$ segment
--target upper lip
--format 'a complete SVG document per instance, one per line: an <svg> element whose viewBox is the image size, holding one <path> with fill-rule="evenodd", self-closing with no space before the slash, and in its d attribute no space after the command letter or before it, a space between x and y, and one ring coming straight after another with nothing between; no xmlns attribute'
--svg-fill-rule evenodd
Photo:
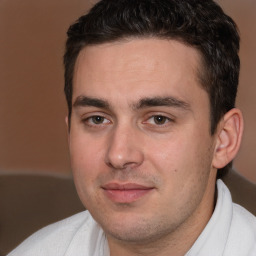
<svg viewBox="0 0 256 256"><path fill-rule="evenodd" d="M114 183L110 183L103 185L105 186L102 186L103 189L108 190L146 190L154 188L152 186L148 186L134 183L123 183L125 184L120 183L112 182Z"/></svg>

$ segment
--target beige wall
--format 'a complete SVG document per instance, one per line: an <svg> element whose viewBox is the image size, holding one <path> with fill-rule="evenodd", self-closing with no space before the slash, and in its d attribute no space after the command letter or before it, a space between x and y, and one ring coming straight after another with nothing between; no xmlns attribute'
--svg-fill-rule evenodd
<svg viewBox="0 0 256 256"><path fill-rule="evenodd" d="M235 20L239 27L241 39L241 48L240 52L241 62L241 70L237 106L243 111L245 123L245 130L241 149L235 161L235 167L245 176L256 183L256 110L256 71L255 67L256 57L256 53L255 49L256 43L256 0L219 0L219 2L227 13Z"/></svg>
<svg viewBox="0 0 256 256"><path fill-rule="evenodd" d="M62 59L66 30L69 24L85 11L94 1L78 0L46 0L42 1L22 0L1 0L0 5L0 96L0 171L22 171L66 173L70 172L66 139L66 129L64 121L66 109L63 91L63 78ZM256 140L255 132L256 128L256 85L256 75L254 62L256 58L254 47L256 43L255 23L256 1L252 0L221 0L220 3L224 8L236 21L240 29L242 39L241 46L241 56L242 66L238 102L238 106L243 110L246 126L243 144L240 152L234 164L244 176L256 182L256 162L255 158Z"/></svg>

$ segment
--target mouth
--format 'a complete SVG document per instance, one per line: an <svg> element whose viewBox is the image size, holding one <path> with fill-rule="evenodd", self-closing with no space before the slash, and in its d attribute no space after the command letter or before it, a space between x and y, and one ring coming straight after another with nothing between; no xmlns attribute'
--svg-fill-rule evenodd
<svg viewBox="0 0 256 256"><path fill-rule="evenodd" d="M150 193L155 188L134 183L127 183L123 184L117 183L109 183L101 187L103 190L105 195L112 201L116 203L131 203L140 199Z"/></svg>

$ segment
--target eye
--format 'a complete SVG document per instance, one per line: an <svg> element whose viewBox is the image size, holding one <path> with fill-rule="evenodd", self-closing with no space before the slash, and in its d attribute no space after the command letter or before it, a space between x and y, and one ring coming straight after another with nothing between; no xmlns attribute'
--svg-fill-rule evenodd
<svg viewBox="0 0 256 256"><path fill-rule="evenodd" d="M87 117L86 119L82 120L85 124L92 126L96 125L109 124L110 122L110 120L109 120L103 116L98 115L94 115L94 116Z"/></svg>
<svg viewBox="0 0 256 256"><path fill-rule="evenodd" d="M167 117L163 116L159 116L161 115L157 116L154 116L153 118L155 123L159 125L162 125L166 123L166 121L168 121Z"/></svg>
<svg viewBox="0 0 256 256"><path fill-rule="evenodd" d="M167 124L167 123L172 121L171 119L165 116L161 115L155 115L151 117L150 117L147 122L150 124L155 125L159 125L159 126Z"/></svg>
<svg viewBox="0 0 256 256"><path fill-rule="evenodd" d="M93 116L92 118L91 116L91 121L95 124L101 124L107 121L106 120L104 117L100 116Z"/></svg>

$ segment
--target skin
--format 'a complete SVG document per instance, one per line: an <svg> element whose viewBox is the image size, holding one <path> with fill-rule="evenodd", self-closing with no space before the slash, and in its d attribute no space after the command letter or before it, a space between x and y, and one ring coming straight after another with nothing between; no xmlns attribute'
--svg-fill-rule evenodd
<svg viewBox="0 0 256 256"><path fill-rule="evenodd" d="M104 230L108 240L111 255L184 255L193 244L211 217L214 207L214 199L216 172L216 166L221 166L231 159L224 160L219 156L222 151L218 149L222 142L219 135L225 121L221 122L215 135L210 136L210 111L208 94L201 87L198 74L201 69L200 54L193 48L174 40L152 39L136 39L85 47L79 54L75 68L73 84L73 106L69 136L69 141L71 164L78 193L83 203ZM227 139L226 132L222 137Z"/></svg>

